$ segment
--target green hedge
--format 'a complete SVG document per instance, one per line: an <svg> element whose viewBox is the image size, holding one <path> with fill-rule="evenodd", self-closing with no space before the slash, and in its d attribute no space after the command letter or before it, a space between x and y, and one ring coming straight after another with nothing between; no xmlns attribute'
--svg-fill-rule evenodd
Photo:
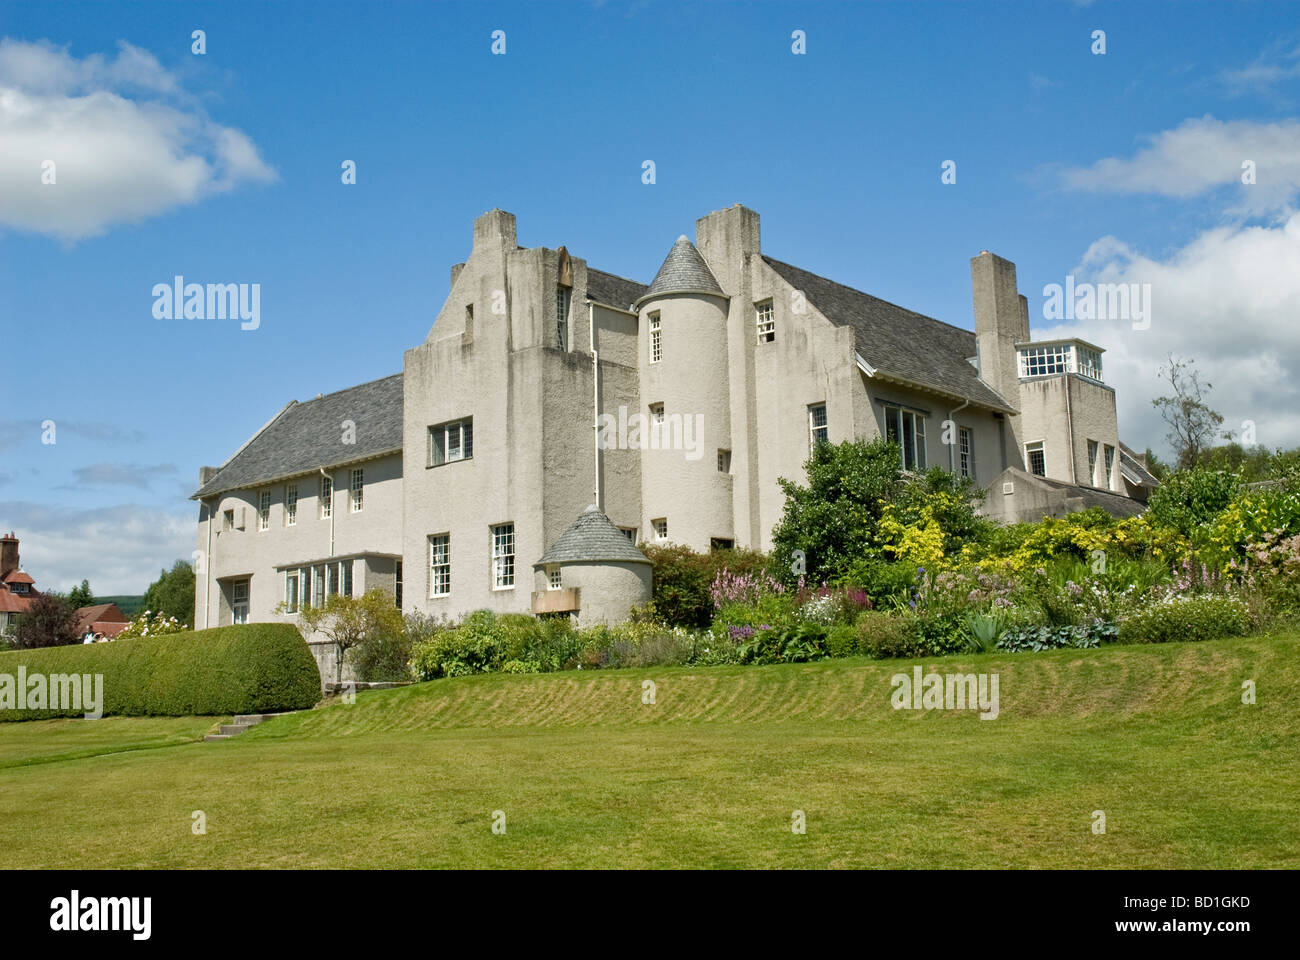
<svg viewBox="0 0 1300 960"><path fill-rule="evenodd" d="M321 681L316 661L297 628L288 623L238 625L153 637L144 637L97 644L55 647L0 653L0 674L10 675L16 688L19 666L26 666L26 674L103 674L103 715L146 716L233 715L311 708L320 699ZM0 722L82 715L82 711L0 709Z"/></svg>

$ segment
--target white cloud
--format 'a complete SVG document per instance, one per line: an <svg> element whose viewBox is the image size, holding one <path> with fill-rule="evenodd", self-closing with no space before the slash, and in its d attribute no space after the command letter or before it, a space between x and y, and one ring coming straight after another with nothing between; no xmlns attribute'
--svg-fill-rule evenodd
<svg viewBox="0 0 1300 960"><path fill-rule="evenodd" d="M1245 419L1256 423L1257 442L1271 448L1300 446L1300 213L1280 225L1224 227L1206 231L1164 260L1147 257L1110 236L1093 243L1074 272L1077 282L1151 283L1151 318L1149 330L1133 330L1131 322L1097 320L1035 329L1035 337L1078 336L1104 347L1105 380L1116 388L1121 437L1131 445L1167 451L1165 427L1150 400L1169 391L1159 383L1158 369L1170 354L1194 358L1198 369L1213 386L1208 403L1226 417L1222 428L1239 432Z"/></svg>
<svg viewBox="0 0 1300 960"><path fill-rule="evenodd" d="M102 462L76 469L74 473L77 486L131 486L143 489L149 489L151 479L163 474L172 475L178 472L177 467L173 464L142 465L133 463Z"/></svg>
<svg viewBox="0 0 1300 960"><path fill-rule="evenodd" d="M1300 190L1300 120L1261 122L1243 120L1223 122L1210 116L1187 120L1177 128L1155 134L1130 158L1105 158L1086 168L1067 168L1060 173L1064 186L1077 190L1129 194L1144 193L1176 198L1190 198L1224 187L1235 188L1234 212L1249 214L1289 213ZM1242 184L1243 162L1254 161L1256 184Z"/></svg>
<svg viewBox="0 0 1300 960"><path fill-rule="evenodd" d="M0 524L6 532L13 529L19 538L22 566L35 580L38 589L66 591L85 578L98 595L142 594L164 568L170 568L176 559L190 560L194 549L197 512L186 514L129 504L90 510L66 510L21 501L0 503Z"/></svg>
<svg viewBox="0 0 1300 960"><path fill-rule="evenodd" d="M1269 92L1278 84L1291 79L1300 78L1300 45L1292 38L1279 39L1261 54L1255 61L1243 68L1221 71L1219 77L1232 95Z"/></svg>
<svg viewBox="0 0 1300 960"><path fill-rule="evenodd" d="M95 54L79 60L51 44L0 40L0 139L6 146L0 154L0 224L70 240L103 233L111 224L136 222L247 182L267 182L275 176L243 132L214 122L184 94L175 78L149 52L122 42L114 59ZM42 183L45 162L54 162L55 184Z"/></svg>

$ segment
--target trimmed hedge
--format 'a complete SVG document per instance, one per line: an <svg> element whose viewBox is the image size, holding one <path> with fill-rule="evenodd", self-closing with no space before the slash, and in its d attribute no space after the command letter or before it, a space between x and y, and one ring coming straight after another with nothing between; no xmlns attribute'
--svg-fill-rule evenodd
<svg viewBox="0 0 1300 960"><path fill-rule="evenodd" d="M220 627L155 637L143 637L96 644L55 647L0 653L0 673L11 676L16 689L19 666L26 666L26 674L103 674L103 715L146 716L232 715L307 709L320 700L321 680L315 658L296 627L285 622ZM81 716L84 711L0 709L0 721L39 719L60 716Z"/></svg>

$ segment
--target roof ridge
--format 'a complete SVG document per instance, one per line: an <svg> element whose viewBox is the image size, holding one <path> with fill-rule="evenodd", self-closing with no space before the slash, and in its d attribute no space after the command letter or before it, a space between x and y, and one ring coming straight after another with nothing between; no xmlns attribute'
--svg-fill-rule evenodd
<svg viewBox="0 0 1300 960"><path fill-rule="evenodd" d="M596 272L615 279L645 287L649 285L640 281L594 267L588 264L588 272Z"/></svg>
<svg viewBox="0 0 1300 960"><path fill-rule="evenodd" d="M393 374L387 375L347 387L332 391L329 393L322 393L307 400L299 401L290 401L301 406L305 406L311 403L366 386L395 378L404 376L404 372L400 371Z"/></svg>
<svg viewBox="0 0 1300 960"><path fill-rule="evenodd" d="M764 260L770 263L777 263L781 265L810 275L821 281L835 285L859 295L869 297L879 302L899 310L903 310L915 316L949 328L965 334L975 336L975 331L939 319L869 293L785 261L779 260L766 254L761 254Z"/></svg>

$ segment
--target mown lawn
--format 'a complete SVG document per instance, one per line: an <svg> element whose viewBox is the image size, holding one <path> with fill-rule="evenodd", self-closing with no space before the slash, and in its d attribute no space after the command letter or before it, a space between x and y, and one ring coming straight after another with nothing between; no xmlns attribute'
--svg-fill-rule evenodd
<svg viewBox="0 0 1300 960"><path fill-rule="evenodd" d="M890 677L913 662L854 660L759 668L666 668L537 676L478 676L379 692L268 722L227 743L173 743L206 732L215 718L0 723L0 867L1299 867L1300 863L1300 637L1293 634L1202 643L928 660L940 672L998 673L1001 716L981 722L973 712L891 710ZM1242 681L1257 683L1257 704L1242 705ZM806 812L806 835L791 832L792 811ZM641 703L645 679L656 682L655 705ZM1091 832L1095 810L1106 812L1106 834ZM206 835L190 830L196 809L206 814ZM504 811L505 834L492 832L493 811ZM50 759L90 749L101 756ZM47 761L15 767L25 757Z"/></svg>

